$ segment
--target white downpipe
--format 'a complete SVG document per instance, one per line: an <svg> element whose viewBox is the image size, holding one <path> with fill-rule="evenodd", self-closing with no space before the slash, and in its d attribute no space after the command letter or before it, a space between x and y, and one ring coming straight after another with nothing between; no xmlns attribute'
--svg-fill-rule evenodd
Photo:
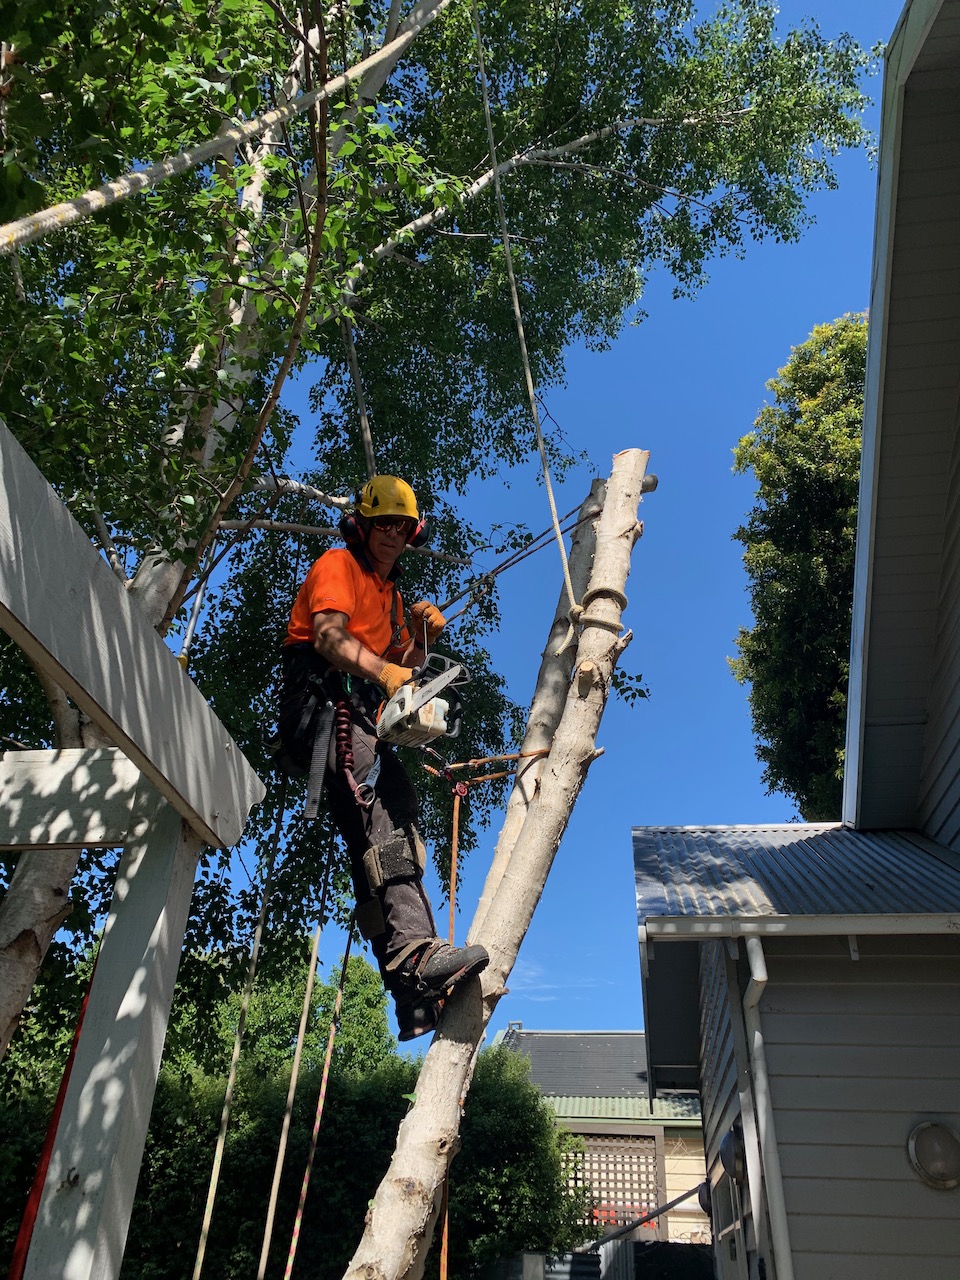
<svg viewBox="0 0 960 1280"><path fill-rule="evenodd" d="M746 939L746 950L751 978L743 997L744 1016L752 1070L759 1139L765 1176L765 1186L777 1280L793 1280L794 1274L778 1147L776 1138L765 1051L758 1006L767 982L767 969L760 937L752 936Z"/></svg>

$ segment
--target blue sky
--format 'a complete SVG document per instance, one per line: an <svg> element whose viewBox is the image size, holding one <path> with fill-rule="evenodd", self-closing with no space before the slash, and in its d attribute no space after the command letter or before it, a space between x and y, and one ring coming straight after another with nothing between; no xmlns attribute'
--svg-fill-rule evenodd
<svg viewBox="0 0 960 1280"><path fill-rule="evenodd" d="M557 492L561 512L579 505L594 474L608 474L613 453L628 447L647 448L661 487L641 505L646 534L634 550L625 621L635 634L622 665L646 678L652 697L632 708L611 700L597 739L605 753L592 767L504 997L491 1020L488 1039L515 1019L529 1029L638 1029L642 1023L630 832L633 825L785 822L796 815L786 797L764 794L744 690L734 682L727 665L739 626L751 623L740 546L731 537L753 502L752 480L732 474L732 450L768 397L765 385L814 326L868 305L876 174L862 153L838 161L839 190L820 194L809 205L817 221L797 245L750 245L745 258L717 262L697 299L674 301L666 278L653 278L643 304L649 318L626 329L609 352L569 351L567 386L545 392L546 406L575 448L588 450L591 466L572 469ZM528 704L561 579L556 551L550 548L502 576L505 627L489 646L515 700ZM812 16L828 37L846 29L867 47L889 38L900 12L901 0L790 0L780 6L784 28ZM466 513L476 522L514 519L519 508L532 529L546 528L550 518L534 457L512 476L509 488L490 484L468 496ZM459 900L458 936L463 939L482 886L499 825L469 859ZM442 893L433 879L430 896L439 905ZM879 76L870 86L876 101L881 93ZM322 949L335 961L332 938Z"/></svg>

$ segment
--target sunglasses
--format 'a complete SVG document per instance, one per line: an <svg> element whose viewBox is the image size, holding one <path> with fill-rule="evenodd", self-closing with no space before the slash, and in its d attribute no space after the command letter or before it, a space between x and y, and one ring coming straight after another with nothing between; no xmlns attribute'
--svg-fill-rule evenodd
<svg viewBox="0 0 960 1280"><path fill-rule="evenodd" d="M391 516L375 518L371 521L374 529L384 532L398 530L405 533L409 531L412 527L412 522L407 518L395 516Z"/></svg>

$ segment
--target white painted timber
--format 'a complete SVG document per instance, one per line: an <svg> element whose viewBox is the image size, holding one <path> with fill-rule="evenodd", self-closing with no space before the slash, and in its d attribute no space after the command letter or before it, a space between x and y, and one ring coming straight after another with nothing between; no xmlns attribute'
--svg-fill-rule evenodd
<svg viewBox="0 0 960 1280"><path fill-rule="evenodd" d="M144 781L135 799L130 841L120 865L117 880L24 1273L24 1280L114 1280L119 1275L181 950L201 840L154 788Z"/></svg>
<svg viewBox="0 0 960 1280"><path fill-rule="evenodd" d="M67 691L205 840L216 847L229 847L238 842L250 809L264 797L265 788L172 653L147 622L6 426L0 421L0 626Z"/></svg>
<svg viewBox="0 0 960 1280"><path fill-rule="evenodd" d="M116 847L127 843L133 801L141 775L135 765L117 748L40 750L8 752L0 758L0 851L51 848Z"/></svg>

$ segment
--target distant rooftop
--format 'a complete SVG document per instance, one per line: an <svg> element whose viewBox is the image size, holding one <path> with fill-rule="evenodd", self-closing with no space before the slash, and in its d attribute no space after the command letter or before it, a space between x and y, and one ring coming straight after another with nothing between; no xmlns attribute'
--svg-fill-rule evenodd
<svg viewBox="0 0 960 1280"><path fill-rule="evenodd" d="M606 1031L602 1032L543 1031L526 1030L516 1021L496 1037L496 1044L523 1054L530 1060L530 1078L540 1089L557 1118L576 1131L587 1126L598 1126L606 1122L634 1124L666 1123L681 1127L701 1125L698 1094L691 1090L662 1091L651 1104L647 1087L646 1038L643 1032Z"/></svg>
<svg viewBox="0 0 960 1280"><path fill-rule="evenodd" d="M524 1053L531 1062L531 1077L546 1097L614 1098L647 1097L647 1079L645 1039L643 1032L583 1032L525 1031L520 1023L510 1023L500 1042L507 1048Z"/></svg>

